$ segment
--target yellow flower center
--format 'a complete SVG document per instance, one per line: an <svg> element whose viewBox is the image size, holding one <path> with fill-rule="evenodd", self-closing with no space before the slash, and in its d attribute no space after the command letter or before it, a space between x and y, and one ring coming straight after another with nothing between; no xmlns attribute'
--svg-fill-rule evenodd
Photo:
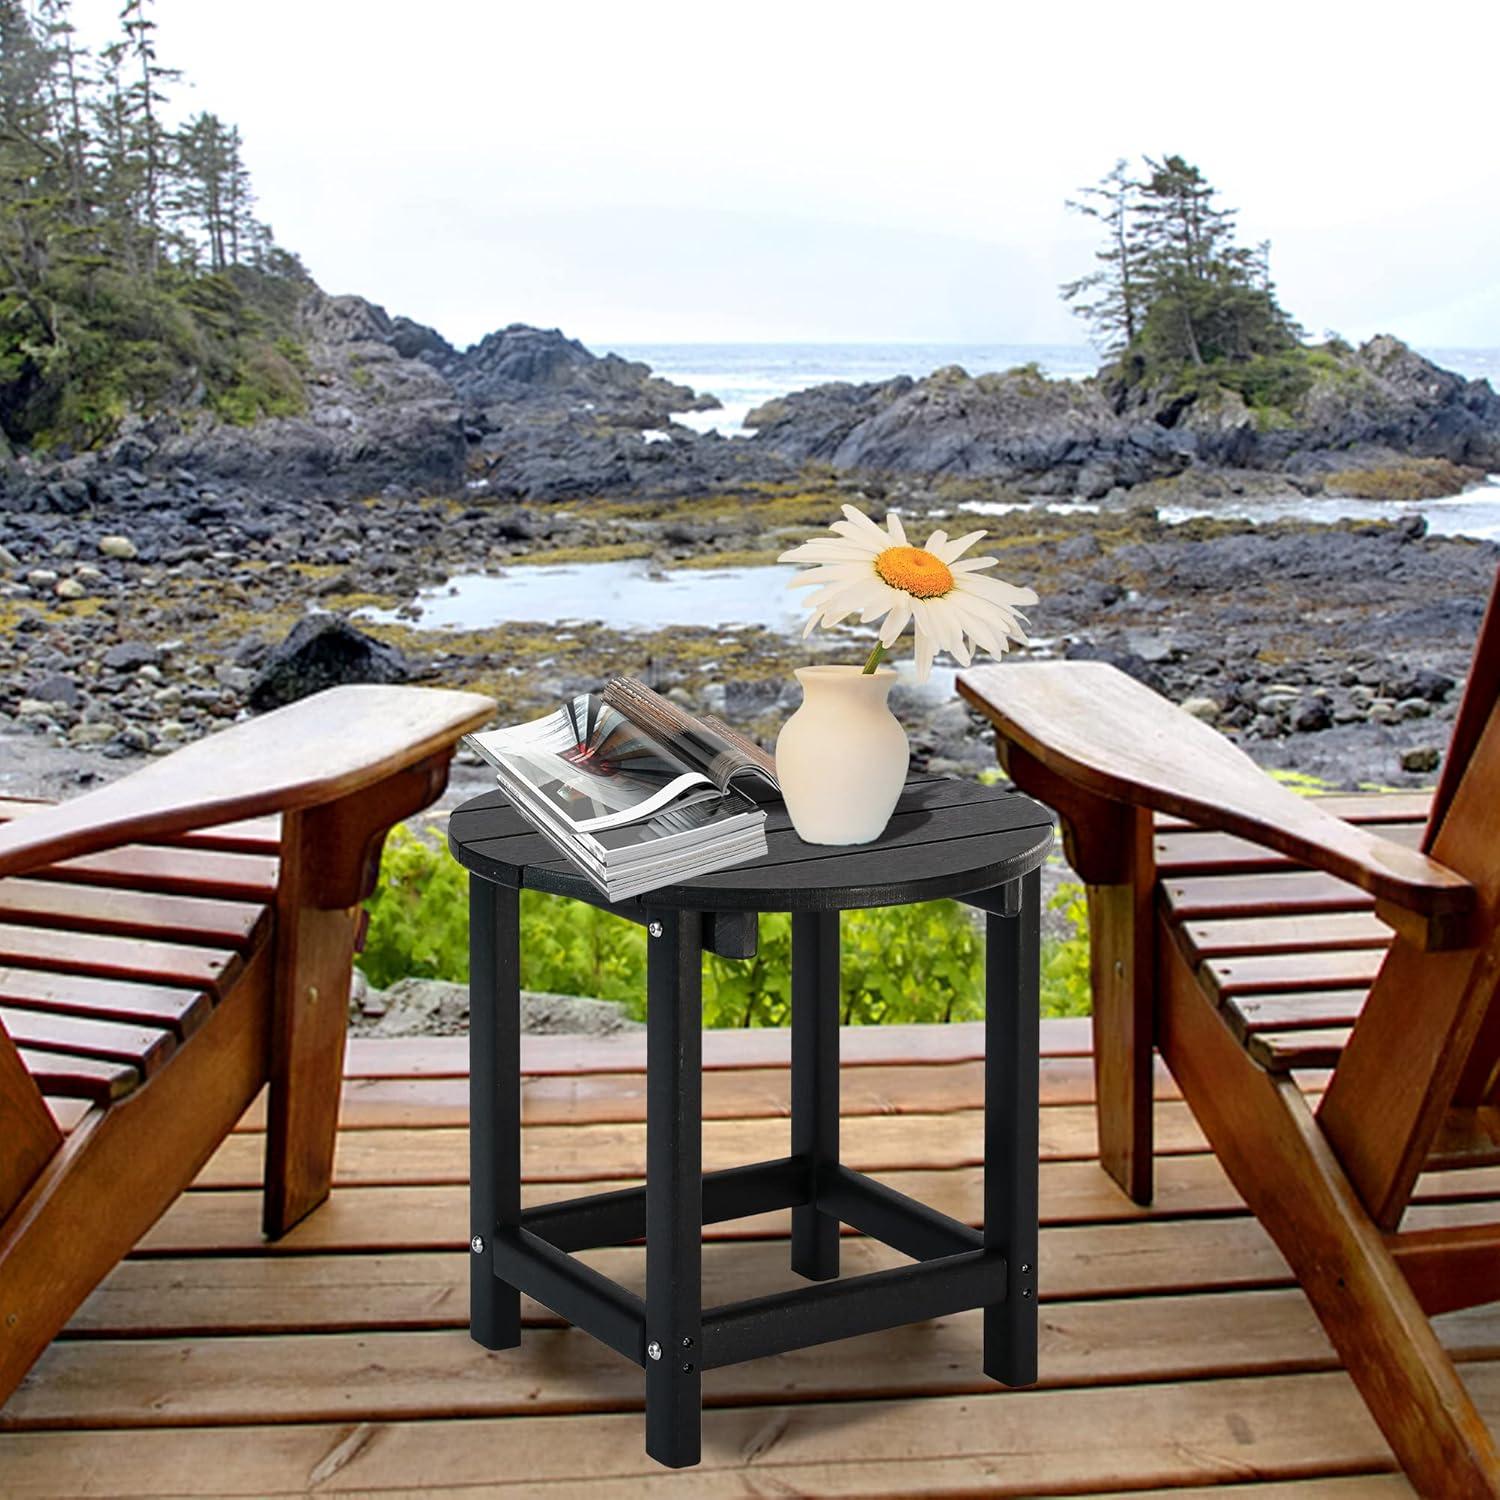
<svg viewBox="0 0 1500 1500"><path fill-rule="evenodd" d="M877 555L874 566L879 577L890 586L918 598L924 599L942 597L954 589L954 577L948 566L936 556L925 549L908 546L898 546L886 549Z"/></svg>

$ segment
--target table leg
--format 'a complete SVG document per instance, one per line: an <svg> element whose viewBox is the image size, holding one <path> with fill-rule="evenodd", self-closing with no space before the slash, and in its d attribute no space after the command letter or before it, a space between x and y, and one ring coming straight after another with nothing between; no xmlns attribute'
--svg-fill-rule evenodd
<svg viewBox="0 0 1500 1500"><path fill-rule="evenodd" d="M646 1264L646 1452L667 1467L685 1467L699 1462L701 1418L701 1266L702 1236L701 1121L701 915L687 911L661 913L648 924Z"/></svg>
<svg viewBox="0 0 1500 1500"><path fill-rule="evenodd" d="M839 1159L839 1041L840 985L839 912L795 912L792 917L791 1088L791 1153L809 1158L814 1183L821 1165L835 1165ZM792 1209L791 1269L812 1281L836 1278L839 1273L839 1222L810 1203Z"/></svg>
<svg viewBox="0 0 1500 1500"><path fill-rule="evenodd" d="M985 1104L984 1237L986 1248L999 1250L1008 1261L1006 1301L983 1309L983 1371L1007 1386L1029 1385L1037 1379L1037 1301L1039 1105L1039 872L1033 871L1006 888L1006 905L1014 914L987 917Z"/></svg>
<svg viewBox="0 0 1500 1500"><path fill-rule="evenodd" d="M494 1275L492 1241L497 1228L517 1228L520 1223L520 1032L518 891L470 875L470 1010L469 1033L470 1077L470 1337L489 1350L514 1347L520 1343L520 1293Z"/></svg>

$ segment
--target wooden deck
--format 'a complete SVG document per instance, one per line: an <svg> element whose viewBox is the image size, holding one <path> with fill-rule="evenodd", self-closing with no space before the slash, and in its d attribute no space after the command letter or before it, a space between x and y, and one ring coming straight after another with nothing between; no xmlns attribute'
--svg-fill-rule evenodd
<svg viewBox="0 0 1500 1500"><path fill-rule="evenodd" d="M253 1110L187 1193L95 1294L0 1414L0 1494L7 1496L479 1495L629 1497L1084 1494L1152 1490L1320 1500L1412 1494L1276 1251L1241 1206L1165 1076L1158 1077L1159 1197L1150 1212L1133 1208L1096 1167L1087 1023L1047 1022L1043 1030L1041 1387L1009 1393L982 1378L977 1312L709 1373L702 1467L668 1474L643 1457L640 1370L529 1303L523 1348L490 1355L467 1340L466 1090L464 1041L357 1042L351 1047L334 1199L278 1246L259 1237L262 1116ZM971 1223L981 1211L980 1026L846 1031L844 1159ZM526 1039L525 1167L532 1202L629 1183L644 1163L644 1040ZM706 1035L704 1165L711 1169L788 1152L787 1034L739 1031ZM713 1302L788 1285L785 1213L710 1228L704 1294ZM1500 1418L1500 1308L1484 1308L1440 1321L1487 1416ZM1500 1192L1499 1170L1427 1181L1419 1214L1447 1219L1473 1214ZM644 1251L631 1247L590 1257L623 1282L643 1283ZM846 1272L892 1264L896 1253L846 1237Z"/></svg>

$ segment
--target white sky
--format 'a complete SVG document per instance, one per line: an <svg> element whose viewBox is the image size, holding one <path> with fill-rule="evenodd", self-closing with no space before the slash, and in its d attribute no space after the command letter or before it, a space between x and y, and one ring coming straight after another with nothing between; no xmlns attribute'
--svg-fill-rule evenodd
<svg viewBox="0 0 1500 1500"><path fill-rule="evenodd" d="M1058 301L1056 284L1089 268L1093 237L1061 202L1124 155L1178 151L1199 165L1239 214L1243 240L1269 237L1283 302L1315 334L1331 328L1356 338L1387 329L1424 345L1500 345L1500 176L1493 69L1500 42L1500 5L1484 3L1301 0L1005 3L737 0L635 5L584 0L156 0L162 61L188 75L183 108L209 108L241 126L263 216L330 291L356 291L464 342L513 320L560 327L587 342L756 339L1076 342L1083 327ZM110 31L120 0L74 0L86 40Z"/></svg>

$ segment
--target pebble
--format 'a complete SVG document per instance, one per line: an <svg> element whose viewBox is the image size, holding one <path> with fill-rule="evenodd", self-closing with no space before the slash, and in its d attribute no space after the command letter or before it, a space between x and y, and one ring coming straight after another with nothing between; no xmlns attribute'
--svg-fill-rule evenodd
<svg viewBox="0 0 1500 1500"><path fill-rule="evenodd" d="M97 545L101 554L107 557L120 560L135 560L139 554L135 544L129 537L118 534L110 534L99 537Z"/></svg>
<svg viewBox="0 0 1500 1500"><path fill-rule="evenodd" d="M1400 762L1403 770L1412 773L1428 773L1437 769L1441 758L1439 750L1434 747L1425 746L1409 748L1401 753Z"/></svg>
<svg viewBox="0 0 1500 1500"><path fill-rule="evenodd" d="M53 592L57 597L68 600L74 600L84 597L87 592L86 585L75 577L59 579L54 586Z"/></svg>
<svg viewBox="0 0 1500 1500"><path fill-rule="evenodd" d="M1180 706L1184 712L1208 724L1217 723L1221 713L1220 705L1212 698L1204 696L1194 696L1183 701Z"/></svg>
<svg viewBox="0 0 1500 1500"><path fill-rule="evenodd" d="M114 739L118 731L116 725L109 723L83 723L75 726L68 734L69 743L76 745L102 745Z"/></svg>

